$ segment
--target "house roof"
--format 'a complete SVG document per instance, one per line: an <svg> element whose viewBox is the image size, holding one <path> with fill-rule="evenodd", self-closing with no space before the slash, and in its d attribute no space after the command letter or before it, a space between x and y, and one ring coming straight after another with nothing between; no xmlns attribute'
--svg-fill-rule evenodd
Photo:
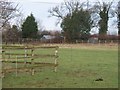
<svg viewBox="0 0 120 90"><path fill-rule="evenodd" d="M56 36L47 35L43 35L42 39L43 38L48 39L54 39L55 37Z"/></svg>

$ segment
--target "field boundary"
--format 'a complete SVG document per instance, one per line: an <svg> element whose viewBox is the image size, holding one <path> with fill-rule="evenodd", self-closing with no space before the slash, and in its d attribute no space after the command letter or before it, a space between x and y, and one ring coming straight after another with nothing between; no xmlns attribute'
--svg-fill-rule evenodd
<svg viewBox="0 0 120 90"><path fill-rule="evenodd" d="M35 74L35 67L51 66L54 67L54 72L57 72L58 61L57 61L59 56L58 55L58 48L60 47L56 46L36 46L38 47L33 46L23 45L24 46L9 45L4 45L2 51L2 63L8 64L9 63L15 64L14 66L16 67L12 68L5 68L3 64L2 74L4 78L4 74L8 72L6 71L10 72L15 71L16 73L16 77L17 75L19 70L24 69L30 69L27 71L30 71L32 76L33 75ZM54 55L50 54L45 54L43 55L39 54L35 54L35 51L41 48L44 49L48 49L53 48L54 50ZM39 58L47 58L45 57L52 58L53 58L54 62L55 63L51 62L53 63L43 62L44 63L40 62L34 62L34 59ZM18 50L17 51L22 50L25 52L23 53L17 53L13 52L15 53L11 52L14 50ZM23 64L25 66L23 67L18 67L19 64ZM27 67L28 63L31 66ZM28 50L30 51L28 54ZM8 58L5 57L7 56ZM20 61L21 60L23 61Z"/></svg>

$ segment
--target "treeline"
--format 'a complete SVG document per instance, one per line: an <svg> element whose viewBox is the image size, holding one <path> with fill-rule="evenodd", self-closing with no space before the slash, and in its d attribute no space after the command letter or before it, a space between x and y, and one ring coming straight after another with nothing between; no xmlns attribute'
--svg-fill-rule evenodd
<svg viewBox="0 0 120 90"><path fill-rule="evenodd" d="M37 38L22 38L22 33L21 31L17 31L15 30L16 26L14 26L10 29L14 29L14 33L13 30L11 33L10 31L12 30L9 30L3 33L3 39L2 37L3 41L2 39L3 43L9 44L8 43L16 44L14 43L18 43L21 44L26 43L69 43L67 42L66 42L66 38L64 37L62 32L58 31L47 31L45 30L38 33L40 34L37 34L41 37ZM85 36L81 36L77 38L74 38L75 42L68 42L71 43L112 43L110 42L114 43L118 43L119 41L120 36L112 35L100 35L102 36L98 35L90 35L86 37L86 34ZM8 37L5 37L6 36Z"/></svg>
<svg viewBox="0 0 120 90"><path fill-rule="evenodd" d="M82 40L86 41L90 39L91 37L94 38L92 39L98 38L98 40L106 40L111 39L109 40L118 39L118 36L111 36L107 35L108 27L108 23L109 19L119 15L118 11L112 6L114 2L115 1L109 2L99 2L99 1L93 4L90 4L89 1L83 3L78 0L67 0L56 6L48 10L48 12L50 15L51 16L57 17L59 23L62 30L61 31L61 32L54 31L54 35L53 32L49 31L48 32L43 29L41 30L42 27L39 27L38 22L32 13L29 15L24 19L22 21L19 25L13 25L11 26L10 22L13 18L21 16L19 12L19 14L16 12L20 11L17 9L18 5L17 4L14 8L13 3L4 1L0 1L1 12L0 15L1 15L0 20L1 20L0 25L0 29L1 29L3 34L2 36L3 42L15 41L30 39L40 40L44 42L58 42L62 40L63 41L67 43L74 43L77 41ZM97 36L95 37L93 37L91 36L90 32L92 28L93 28L95 27L99 28L99 32ZM119 18L118 21L119 23Z"/></svg>

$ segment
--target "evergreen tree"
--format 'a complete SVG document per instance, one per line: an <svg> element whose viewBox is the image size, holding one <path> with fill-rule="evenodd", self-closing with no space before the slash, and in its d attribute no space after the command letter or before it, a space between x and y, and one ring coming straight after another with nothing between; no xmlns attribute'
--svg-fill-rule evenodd
<svg viewBox="0 0 120 90"><path fill-rule="evenodd" d="M81 10L74 11L71 16L71 14L69 14L62 20L61 27L62 28L64 32L64 36L65 36L68 42L72 42L70 41L74 42L80 38L81 37L83 39L88 39L86 38L89 34L90 30L91 30L92 22L91 18L90 13L86 10L81 9ZM84 37L85 35L86 37Z"/></svg>
<svg viewBox="0 0 120 90"><path fill-rule="evenodd" d="M22 37L25 38L37 38L38 34L37 36L38 29L37 22L36 22L34 17L32 13L30 16L28 16L22 25Z"/></svg>
<svg viewBox="0 0 120 90"><path fill-rule="evenodd" d="M50 10L49 11L50 15L53 16L57 17L58 19L58 23L62 24L61 25L62 30L63 28L63 33L65 37L65 40L68 42L74 42L80 38L80 37L84 37L82 38L85 39L85 37L89 35L89 32L91 28L92 24L91 16L90 13L90 9L89 11L87 6L87 9L84 8L85 4L80 2L79 0L65 0L67 1L63 1L65 2L60 4L62 5L54 7ZM88 7L88 3L86 3L87 5Z"/></svg>

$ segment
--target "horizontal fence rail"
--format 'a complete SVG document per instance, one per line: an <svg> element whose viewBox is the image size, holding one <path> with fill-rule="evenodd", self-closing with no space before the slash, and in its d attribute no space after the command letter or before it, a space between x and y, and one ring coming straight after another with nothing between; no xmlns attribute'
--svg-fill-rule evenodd
<svg viewBox="0 0 120 90"><path fill-rule="evenodd" d="M22 46L8 45L4 45L2 51L2 63L8 65L6 64L15 64L14 67L10 66L13 68L7 68L5 67L7 66L3 65L3 72L2 70L3 75L8 71L9 73L9 71L13 72L11 71L16 71L16 77L18 73L18 70L25 68L28 68L32 70L30 70L32 75L34 75L35 69L35 67L51 66L55 67L54 68L55 73L57 71L58 61L58 48L60 47L56 46L27 46L29 45L25 46L27 45ZM41 49L45 50L49 50L49 51L53 52L53 54L49 53L50 54L43 53L45 54L38 54L41 52ZM51 58L53 59L48 61L53 61L54 59L54 62L43 62L40 60L44 58ZM40 59L37 61L35 61L35 59ZM37 55L36 52L36 51L39 52ZM52 50L49 49L51 48ZM29 63L29 67L28 65Z"/></svg>

